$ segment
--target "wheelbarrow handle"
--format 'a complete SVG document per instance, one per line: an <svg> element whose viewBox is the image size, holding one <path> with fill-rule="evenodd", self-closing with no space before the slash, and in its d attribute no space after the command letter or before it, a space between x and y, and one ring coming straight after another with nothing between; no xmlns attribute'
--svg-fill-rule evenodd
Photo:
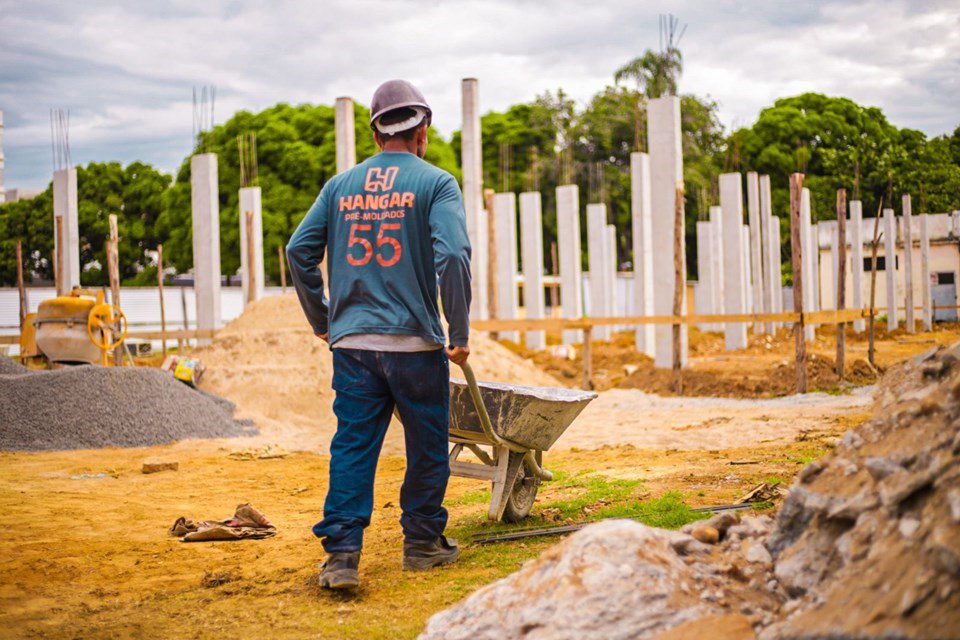
<svg viewBox="0 0 960 640"><path fill-rule="evenodd" d="M545 481L553 481L553 474L540 466L537 461L533 450L500 437L495 431L484 403L474 373L470 364L465 362L460 366L464 374L469 392L477 412L484 435L495 444L505 447L512 451L524 454L524 463L531 472Z"/></svg>

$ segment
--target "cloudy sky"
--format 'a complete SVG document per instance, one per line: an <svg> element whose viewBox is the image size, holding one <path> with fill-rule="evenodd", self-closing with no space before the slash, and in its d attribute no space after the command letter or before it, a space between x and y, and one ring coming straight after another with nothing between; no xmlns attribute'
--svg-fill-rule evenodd
<svg viewBox="0 0 960 640"><path fill-rule="evenodd" d="M436 110L435 123L445 135L460 127L459 82L462 77L479 77L483 110L499 109L560 86L581 102L612 81L612 72L621 64L658 43L658 13L672 12L689 25L680 45L686 62L680 90L718 99L722 121L728 127L752 124L760 109L780 97L813 90L881 107L893 123L937 135L960 126L960 2L891 0L778 2L574 0L368 0L338 1L154 0L147 2L0 0L0 110L4 110L7 187L45 187L52 169L49 112L52 107L70 108L73 162L142 160L172 172L191 148L193 86L216 85L216 122L221 122L237 109L259 110L280 101L332 103L336 96L349 95L366 104L380 80L404 76L419 85Z"/></svg>

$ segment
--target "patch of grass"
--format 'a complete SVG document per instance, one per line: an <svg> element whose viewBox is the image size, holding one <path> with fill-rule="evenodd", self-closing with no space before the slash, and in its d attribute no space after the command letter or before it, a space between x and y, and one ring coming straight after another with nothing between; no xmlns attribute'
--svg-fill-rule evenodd
<svg viewBox="0 0 960 640"><path fill-rule="evenodd" d="M589 520L608 518L628 518L637 520L647 525L667 529L678 529L686 524L709 517L711 513L693 511L688 505L684 504L682 494L678 492L668 492L659 498L646 501L641 501L623 505L617 505L602 509L592 516Z"/></svg>
<svg viewBox="0 0 960 640"><path fill-rule="evenodd" d="M598 505L603 506L624 501L642 486L639 480L614 479L601 475L585 472L569 476L561 472L555 475L554 488L562 493L565 498L542 505L542 509L551 511L560 519L583 517L585 509Z"/></svg>
<svg viewBox="0 0 960 640"><path fill-rule="evenodd" d="M448 501L448 504L452 506L467 506L477 504L484 504L489 503L491 496L491 491L488 489L480 489L478 490L469 491L454 499Z"/></svg>
<svg viewBox="0 0 960 640"><path fill-rule="evenodd" d="M784 480L778 476L768 476L762 481L772 486L776 486L780 484L784 483Z"/></svg>

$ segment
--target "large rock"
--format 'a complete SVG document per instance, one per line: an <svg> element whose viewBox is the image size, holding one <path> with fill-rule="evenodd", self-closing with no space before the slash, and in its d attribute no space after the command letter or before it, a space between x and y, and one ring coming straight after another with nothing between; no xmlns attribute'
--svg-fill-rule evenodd
<svg viewBox="0 0 960 640"><path fill-rule="evenodd" d="M761 633L763 639L836 638L960 638L960 528L953 516L960 491L960 369L955 348L930 352L891 371L878 390L873 419L847 434L833 452L800 474L778 516L776 528L766 543L775 560L775 576L791 599L782 610L781 619Z"/></svg>
<svg viewBox="0 0 960 640"><path fill-rule="evenodd" d="M527 564L517 573L483 588L459 604L431 617L420 640L503 640L513 638L548 640L599 638L609 640L654 638L666 631L726 611L716 602L725 596L718 588L716 570L693 557L679 555L692 547L688 535L652 528L632 521L616 520L591 525ZM730 626L749 632L736 637L752 637L752 629L739 617ZM711 601L700 598L706 592Z"/></svg>

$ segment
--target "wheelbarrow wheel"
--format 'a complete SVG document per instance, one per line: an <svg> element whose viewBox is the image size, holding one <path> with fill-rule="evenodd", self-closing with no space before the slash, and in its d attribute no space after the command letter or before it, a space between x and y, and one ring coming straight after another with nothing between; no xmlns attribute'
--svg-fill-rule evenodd
<svg viewBox="0 0 960 640"><path fill-rule="evenodd" d="M502 518L503 521L512 523L521 521L529 515L536 498L540 482L540 478L530 472L522 461L523 453L510 452L512 463L515 455L519 459L520 467L517 478L510 494L507 499ZM536 455L539 464L541 455L538 451Z"/></svg>

